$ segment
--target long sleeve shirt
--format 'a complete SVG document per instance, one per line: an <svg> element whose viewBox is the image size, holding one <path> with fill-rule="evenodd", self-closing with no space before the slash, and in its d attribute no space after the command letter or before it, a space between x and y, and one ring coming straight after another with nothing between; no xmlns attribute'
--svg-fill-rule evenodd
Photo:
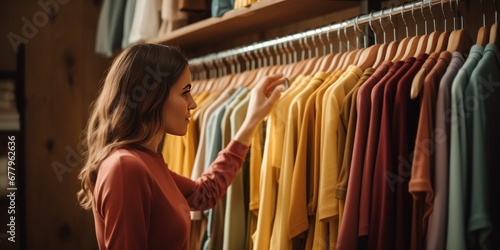
<svg viewBox="0 0 500 250"><path fill-rule="evenodd" d="M97 238L100 249L118 249L122 250L135 249L189 249L190 221L190 210L205 210L213 207L218 200L222 197L240 169L249 148L236 141L232 141L218 156L207 171L197 180L192 180L172 172L164 162L162 155L140 146L128 146L115 150L101 163L94 191L93 210Z"/></svg>

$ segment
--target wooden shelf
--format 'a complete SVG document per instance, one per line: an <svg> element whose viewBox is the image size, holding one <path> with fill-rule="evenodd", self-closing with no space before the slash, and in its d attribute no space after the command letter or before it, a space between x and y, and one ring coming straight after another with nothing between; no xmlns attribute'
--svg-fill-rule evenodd
<svg viewBox="0 0 500 250"><path fill-rule="evenodd" d="M269 29L323 15L343 10L349 8L359 6L359 1L308 0L264 0L245 8L232 10L217 18L209 18L178 29L166 35L161 36L147 42L181 46L183 49L209 45L214 43L223 42L234 37L260 31L264 31Z"/></svg>

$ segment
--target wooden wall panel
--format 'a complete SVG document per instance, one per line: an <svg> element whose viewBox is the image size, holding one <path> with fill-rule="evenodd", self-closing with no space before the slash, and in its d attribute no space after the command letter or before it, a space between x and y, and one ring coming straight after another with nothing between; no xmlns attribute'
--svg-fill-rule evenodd
<svg viewBox="0 0 500 250"><path fill-rule="evenodd" d="M81 166L75 158L67 162L68 149L77 151L80 134L87 120L89 104L96 95L100 81L111 60L99 57L94 53L95 33L101 1L69 0L52 0L58 7L58 13L44 25L40 26L35 36L28 41L26 48L26 156L26 177L27 233L25 241L28 249L98 249L95 237L92 213L81 209L76 200L76 193L80 186L76 177ZM2 11L1 28L3 35L12 30L22 35L23 16L30 20L36 15L42 15L43 8L35 1L18 1L8 0L0 4ZM0 65L4 69L15 69L15 57L6 36L2 36L0 53L5 54L6 61ZM52 166L55 161L68 166L73 171L62 174L62 180L58 178Z"/></svg>

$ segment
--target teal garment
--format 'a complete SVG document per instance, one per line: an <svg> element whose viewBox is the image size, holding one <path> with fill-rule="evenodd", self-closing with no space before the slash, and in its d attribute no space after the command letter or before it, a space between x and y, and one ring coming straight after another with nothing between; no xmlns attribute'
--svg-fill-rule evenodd
<svg viewBox="0 0 500 250"><path fill-rule="evenodd" d="M222 140L222 136L221 123L225 113L227 105L238 96L240 92L244 90L244 88L238 88L232 95L211 114L209 118L207 123L206 146L206 150L204 166L205 171L209 168L211 164L216 158L219 152L223 149ZM206 238L205 242L203 244L203 249L208 250L210 247L211 242L211 238L214 237L212 230L215 223L219 223L223 224L223 221L214 221L214 216L217 212L219 215L224 214L225 200L225 195L223 200L219 201L215 208L205 211L208 219L207 225ZM224 216L218 216L219 219L224 218ZM218 237L222 237L222 235L214 235Z"/></svg>
<svg viewBox="0 0 500 250"><path fill-rule="evenodd" d="M225 13L233 9L234 9L234 0L213 0L212 3L211 11L212 13L212 17L219 17L223 15Z"/></svg>
<svg viewBox="0 0 500 250"><path fill-rule="evenodd" d="M96 40L95 49L96 53L102 55L106 57L112 57L114 52L120 50L122 47L122 43L124 27L124 21L125 9L127 2L126 0L104 0L102 5L98 23Z"/></svg>
<svg viewBox="0 0 500 250"><path fill-rule="evenodd" d="M456 250L467 249L466 240L466 220L467 188L468 184L467 181L468 149L468 143L466 133L466 125L465 92L471 75L478 62L480 61L484 48L479 45L475 45L471 48L469 56L463 66L457 74L453 82L451 90L451 107L450 134L451 134L450 143L449 189L448 228L446 248L450 250Z"/></svg>
<svg viewBox="0 0 500 250"><path fill-rule="evenodd" d="M443 139L435 139L434 184L434 203L433 210L429 218L429 222L427 234L427 249L444 249L446 244L446 231L448 211L449 175L449 154L450 122L447 118L451 108L450 103L451 87L454 79L459 70L463 65L465 60L460 52L453 52L452 57L447 69L440 82L436 104L435 127L436 134L440 133L445 135Z"/></svg>
<svg viewBox="0 0 500 250"><path fill-rule="evenodd" d="M127 0L125 8L124 18L123 25L123 34L121 48L123 49L127 48L127 47L132 44L129 42L129 35L132 28L132 26L134 15L136 4L136 0Z"/></svg>
<svg viewBox="0 0 500 250"><path fill-rule="evenodd" d="M247 225L246 221L248 210L248 190L246 193L245 188L244 176L248 176L244 172L248 172L249 164L248 158L250 154L247 154L247 158L242 167L242 171L237 174L233 182L228 188L226 196L226 210L224 223L224 240L223 249L231 250L234 249L244 249ZM234 137L241 126L245 118L249 99L249 90L245 89L244 91L241 91L239 96L234 99L232 103L228 105L228 109L226 113L230 121L231 127L231 137Z"/></svg>
<svg viewBox="0 0 500 250"><path fill-rule="evenodd" d="M488 147L489 136L487 131L500 129L497 127L492 127L487 117L486 110L486 101L491 98L498 98L498 94L494 93L500 85L500 65L497 56L498 50L495 44L488 44L485 48L482 58L472 73L469 84L466 90L466 108L470 115L470 119L467 120L467 132L471 147L471 158L470 173L471 187L470 211L468 216L468 224L467 228L468 236L468 244L471 249L490 249L489 243L493 227L489 209L489 202L488 198L492 197L489 192L498 192L498 190L488 190L488 167L487 156L491 153L498 154L498 147L494 148ZM492 211L491 212L498 213L498 211Z"/></svg>

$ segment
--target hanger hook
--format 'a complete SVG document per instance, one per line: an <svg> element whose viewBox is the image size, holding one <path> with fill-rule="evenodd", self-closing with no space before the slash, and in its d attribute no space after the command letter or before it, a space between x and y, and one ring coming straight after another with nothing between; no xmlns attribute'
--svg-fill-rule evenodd
<svg viewBox="0 0 500 250"><path fill-rule="evenodd" d="M429 3L429 9L433 22L433 31L436 31L436 20L433 13L432 9L432 5L430 1Z"/></svg>
<svg viewBox="0 0 500 250"><path fill-rule="evenodd" d="M317 57L318 55L318 48L315 41L315 32L314 30L311 36L312 45L311 50L309 56L310 59L311 57L313 47L314 49L314 56Z"/></svg>
<svg viewBox="0 0 500 250"><path fill-rule="evenodd" d="M444 24L444 32L447 32L447 20L444 8L444 2L445 1L441 0L441 9L443 14Z"/></svg>
<svg viewBox="0 0 500 250"><path fill-rule="evenodd" d="M383 10L380 12L379 24L381 29L382 29L383 33L383 42L385 45L386 41L386 32L383 24L382 23L382 17L385 9L381 9Z"/></svg>
<svg viewBox="0 0 500 250"><path fill-rule="evenodd" d="M344 24L344 35L346 39L346 48L347 50L345 51L350 51L350 41L346 31L348 22L346 21L342 24Z"/></svg>
<svg viewBox="0 0 500 250"><path fill-rule="evenodd" d="M292 54L290 50L289 51L289 46L287 42L286 43L286 39L283 43L283 47L285 51L285 53L288 58L288 63L292 63Z"/></svg>
<svg viewBox="0 0 500 250"><path fill-rule="evenodd" d="M424 13L423 4L421 4L420 9L422 17L424 21L424 34L427 35L428 33L428 22L426 18Z"/></svg>
<svg viewBox="0 0 500 250"><path fill-rule="evenodd" d="M332 54L333 52L333 45L330 39L330 34L331 26L329 26L327 31L326 38L328 42L329 48L329 53ZM325 55L326 53L326 45L325 47Z"/></svg>
<svg viewBox="0 0 500 250"><path fill-rule="evenodd" d="M282 58L283 64L287 64L288 62L287 63L287 58L286 51L284 49L284 44L282 43L280 43L278 47L280 51Z"/></svg>
<svg viewBox="0 0 500 250"><path fill-rule="evenodd" d="M494 11L495 15L495 23L498 23L498 17L497 4L496 0L494 0L495 13Z"/></svg>
<svg viewBox="0 0 500 250"><path fill-rule="evenodd" d="M271 52L270 51L270 46L266 46L266 49L265 49L267 53L269 60L269 64L270 66L274 65L273 57Z"/></svg>
<svg viewBox="0 0 500 250"><path fill-rule="evenodd" d="M342 43L340 33L342 27L339 27L337 30L337 38L339 45L338 43L339 47L339 51L338 51L339 53L342 52Z"/></svg>
<svg viewBox="0 0 500 250"><path fill-rule="evenodd" d="M358 31L362 34L363 38L363 48L366 48L367 46L367 39L366 35L360 27L359 24L359 16L357 16L355 20L356 26Z"/></svg>
<svg viewBox="0 0 500 250"><path fill-rule="evenodd" d="M393 41L396 41L397 40L396 33L396 29L394 25L392 17L394 16L392 16L393 14L393 10L394 6L391 6L390 10L389 17L390 22L393 29Z"/></svg>
<svg viewBox="0 0 500 250"><path fill-rule="evenodd" d="M451 0L449 6L451 11L453 15L453 30L456 30L456 14L454 10L453 9L453 0Z"/></svg>
<svg viewBox="0 0 500 250"><path fill-rule="evenodd" d="M298 39L301 50L301 60L305 60L305 49L303 43L302 37L298 37L300 38Z"/></svg>
<svg viewBox="0 0 500 250"><path fill-rule="evenodd" d="M403 12L405 5L405 4L404 2L401 8L401 15L404 25L405 25L406 37L409 37L409 30L408 26L404 17L404 10Z"/></svg>
<svg viewBox="0 0 500 250"><path fill-rule="evenodd" d="M316 30L321 44L322 45L323 53L322 53L324 57L326 54L326 46L323 40L322 35L322 30L319 28Z"/></svg>
<svg viewBox="0 0 500 250"><path fill-rule="evenodd" d="M293 58L292 61L294 63L298 62L297 61L297 52L294 46L293 45L293 39L290 39L288 43L289 43L289 48L291 49Z"/></svg>
<svg viewBox="0 0 500 250"><path fill-rule="evenodd" d="M411 12L412 18L414 22L415 26L415 36L418 36L418 25L414 14L414 10L415 4L411 4Z"/></svg>
<svg viewBox="0 0 500 250"><path fill-rule="evenodd" d="M371 11L369 15L369 27L372 32L374 36L374 43L377 44L377 35L372 25L372 23L373 11Z"/></svg>

